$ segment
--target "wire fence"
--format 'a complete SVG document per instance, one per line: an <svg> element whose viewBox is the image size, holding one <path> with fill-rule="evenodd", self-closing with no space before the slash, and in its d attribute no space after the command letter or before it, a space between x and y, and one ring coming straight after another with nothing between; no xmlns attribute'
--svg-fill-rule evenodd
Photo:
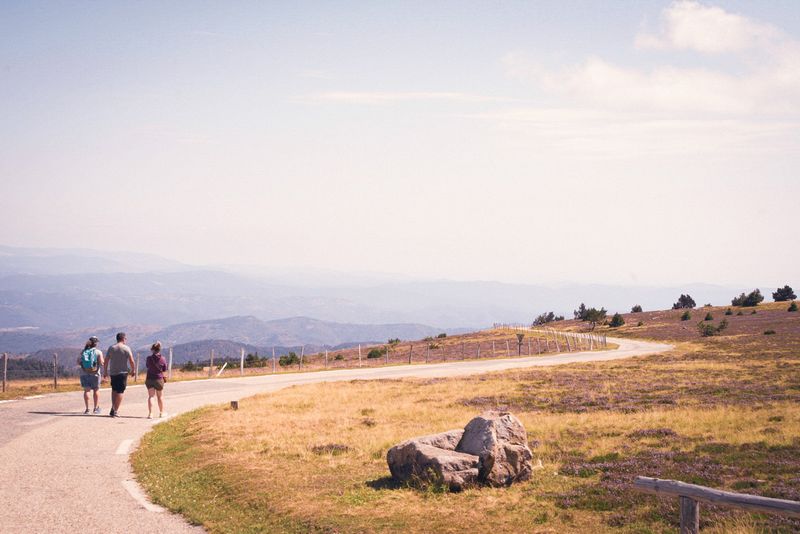
<svg viewBox="0 0 800 534"><path fill-rule="evenodd" d="M305 344L278 354L274 348L266 355L247 353L242 349L236 354L217 354L212 349L206 359L175 364L172 347L165 350L168 367L168 379L209 378L234 375L244 376L320 370L397 365L444 363L450 361L498 358L529 357L545 354L605 349L608 345L605 336L588 333L563 332L548 328L516 324L498 324L489 330L449 338L445 334L412 342L394 340L378 345L361 345L335 350L329 349L307 353ZM40 360L35 362L10 358L4 353L2 359L3 393L14 383L42 384L51 383L54 390L66 385L74 386L78 384L81 371L77 364L77 355L54 354L51 362ZM147 354L135 352L135 367L132 371L134 383L139 381Z"/></svg>

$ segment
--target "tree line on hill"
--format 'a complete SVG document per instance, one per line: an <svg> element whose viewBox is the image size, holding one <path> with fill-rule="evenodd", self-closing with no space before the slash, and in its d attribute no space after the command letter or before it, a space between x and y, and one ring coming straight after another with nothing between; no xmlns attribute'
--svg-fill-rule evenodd
<svg viewBox="0 0 800 534"><path fill-rule="evenodd" d="M588 307L582 302L577 309L573 311L573 316L576 321L586 322L591 324L593 330L597 324L606 324L612 328L619 327L625 324L623 316L619 313L615 313L609 322L607 318L608 311L604 308ZM737 307L755 307L765 299L760 290L756 289L747 294L743 292L732 299L731 304ZM773 301L778 302L792 301L788 309L789 312L797 311L798 307L794 301L797 297L793 290L788 284L772 293ZM673 310L685 310L681 316L681 320L689 320L691 316L691 310L697 306L695 300L688 294L681 294L678 299L672 306ZM540 314L533 321L531 326L541 326L550 323L564 320L564 316L560 316L551 311ZM723 331L727 326L727 319L717 326L702 323L698 325L701 335L706 336L715 335ZM642 306L637 304L632 307L630 313L639 313L643 312ZM711 320L709 312L704 321ZM725 315L732 315L730 308ZM639 322L639 327L643 323Z"/></svg>

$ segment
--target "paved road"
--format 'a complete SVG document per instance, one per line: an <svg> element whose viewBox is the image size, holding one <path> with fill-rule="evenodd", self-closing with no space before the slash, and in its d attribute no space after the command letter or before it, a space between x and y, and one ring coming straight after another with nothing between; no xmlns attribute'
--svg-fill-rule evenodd
<svg viewBox="0 0 800 534"><path fill-rule="evenodd" d="M147 502L133 479L127 456L145 433L158 421L146 420L146 392L142 386L133 386L127 390L120 418L113 419L106 416L84 416L81 392L64 393L0 404L0 533L104 532L111 533L163 532L178 533L203 531L189 525L181 518ZM292 385L325 381L412 377L437 377L467 375L491 371L579 362L612 360L670 350L669 345L630 340L614 339L620 349L601 352L580 352L559 355L343 370L172 383L166 386L166 409L173 415L208 404L226 402L259 393L273 391ZM109 405L110 392L103 390L100 398L106 415Z"/></svg>

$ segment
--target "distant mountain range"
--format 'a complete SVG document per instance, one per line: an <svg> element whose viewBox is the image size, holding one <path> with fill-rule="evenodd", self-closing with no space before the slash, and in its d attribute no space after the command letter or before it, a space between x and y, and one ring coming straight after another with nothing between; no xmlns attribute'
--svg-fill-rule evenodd
<svg viewBox="0 0 800 534"><path fill-rule="evenodd" d="M529 322L541 312L551 311L568 316L581 302L613 311L627 311L636 303L647 309L667 309L681 293L690 293L697 303L724 303L739 292L753 288L690 284L679 287L572 285L557 287L478 281L414 280L386 277L309 275L306 285L300 272L292 276L261 274L257 268L203 269L147 254L79 250L31 249L0 246L0 351L19 352L81 343L90 331L107 338L120 328L130 332L132 338L143 343L156 337L177 344L212 339L233 341L254 346L313 344L333 345L361 341L385 341L388 337L415 338L446 330L483 328L495 322Z"/></svg>

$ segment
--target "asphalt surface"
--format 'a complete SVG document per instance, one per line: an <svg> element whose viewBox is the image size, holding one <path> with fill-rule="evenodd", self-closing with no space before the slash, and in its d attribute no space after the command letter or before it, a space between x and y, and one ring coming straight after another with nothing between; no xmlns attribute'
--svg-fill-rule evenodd
<svg viewBox="0 0 800 534"><path fill-rule="evenodd" d="M201 528L188 525L183 518L150 504L134 480L127 456L158 420L147 420L146 391L141 384L127 388L119 419L107 417L111 390L101 389L102 415L83 416L82 392L63 393L0 403L0 533L102 532L107 533L163 532L168 533L203 532ZM611 351L566 353L558 355L368 368L169 383L165 386L165 409L171 416L209 404L224 403L259 393L274 391L288 386L315 382L414 377L446 377L536 366L547 366L578 362L613 360L671 350L672 346L641 341L614 339L620 348Z"/></svg>

